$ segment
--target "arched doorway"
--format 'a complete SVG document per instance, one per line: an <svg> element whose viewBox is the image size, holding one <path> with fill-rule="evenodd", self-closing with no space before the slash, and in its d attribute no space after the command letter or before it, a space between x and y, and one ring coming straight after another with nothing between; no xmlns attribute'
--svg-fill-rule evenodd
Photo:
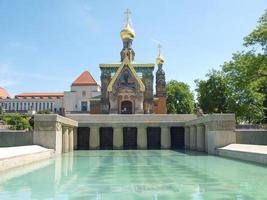
<svg viewBox="0 0 267 200"><path fill-rule="evenodd" d="M122 101L121 104L121 114L132 114L132 102L130 101Z"/></svg>

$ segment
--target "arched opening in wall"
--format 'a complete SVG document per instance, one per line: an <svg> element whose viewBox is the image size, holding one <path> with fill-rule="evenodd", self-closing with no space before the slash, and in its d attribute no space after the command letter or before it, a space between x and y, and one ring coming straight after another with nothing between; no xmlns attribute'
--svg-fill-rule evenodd
<svg viewBox="0 0 267 200"><path fill-rule="evenodd" d="M131 101L122 101L121 104L121 114L131 114L134 112L132 110L133 106Z"/></svg>
<svg viewBox="0 0 267 200"><path fill-rule="evenodd" d="M89 150L89 144L90 140L89 142L90 136L90 128L88 127L78 127L77 130L77 149L80 150Z"/></svg>
<svg viewBox="0 0 267 200"><path fill-rule="evenodd" d="M171 149L184 149L185 144L184 143L184 127L171 127L170 131L171 133Z"/></svg>
<svg viewBox="0 0 267 200"><path fill-rule="evenodd" d="M111 127L101 127L100 130L100 150L112 150L113 148L113 128Z"/></svg>
<svg viewBox="0 0 267 200"><path fill-rule="evenodd" d="M124 149L137 149L137 128L135 127L124 127L123 130L123 143Z"/></svg>
<svg viewBox="0 0 267 200"><path fill-rule="evenodd" d="M159 127L148 127L147 130L147 149L161 149L161 128Z"/></svg>

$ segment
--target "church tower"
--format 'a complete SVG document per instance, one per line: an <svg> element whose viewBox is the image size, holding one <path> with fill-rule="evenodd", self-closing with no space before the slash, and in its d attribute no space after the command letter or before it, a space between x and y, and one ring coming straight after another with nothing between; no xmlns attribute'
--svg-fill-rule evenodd
<svg viewBox="0 0 267 200"><path fill-rule="evenodd" d="M132 27L131 21L130 19L130 15L131 13L129 9L127 9L124 14L125 14L125 19L124 26L120 33L121 38L123 43L123 47L120 53L121 57L121 63L125 59L126 55L131 63L134 60L135 54L134 50L132 48L132 43L135 36L135 33Z"/></svg>
<svg viewBox="0 0 267 200"><path fill-rule="evenodd" d="M133 62L135 58L135 53L132 48L132 44L135 37L135 32L132 26L130 16L131 12L128 8L124 13L125 15L125 19L122 30L120 31L120 35L123 45L122 49L120 53L120 63L110 63L100 64L101 74L101 113L118 114L149 114L154 113L154 102L153 85L154 78L153 73L155 65L154 63L143 63Z"/></svg>
<svg viewBox="0 0 267 200"><path fill-rule="evenodd" d="M156 64L157 62L158 69L156 73L156 89L157 105L155 111L155 113L160 114L165 114L167 113L166 104L166 86L165 73L163 69L164 59L161 52L161 45L158 46L159 50L159 53L156 59Z"/></svg>

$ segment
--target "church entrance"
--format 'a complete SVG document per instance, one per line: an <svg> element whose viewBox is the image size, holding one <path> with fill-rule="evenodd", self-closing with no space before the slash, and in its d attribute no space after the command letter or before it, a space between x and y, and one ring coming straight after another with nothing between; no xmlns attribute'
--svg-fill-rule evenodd
<svg viewBox="0 0 267 200"><path fill-rule="evenodd" d="M89 150L89 144L90 128L86 127L78 127L77 132L77 149L80 150Z"/></svg>
<svg viewBox="0 0 267 200"><path fill-rule="evenodd" d="M133 127L124 127L123 130L123 143L124 149L137 149L137 128Z"/></svg>
<svg viewBox="0 0 267 200"><path fill-rule="evenodd" d="M113 128L111 127L101 127L100 130L100 149L103 150L112 150L113 148Z"/></svg>
<svg viewBox="0 0 267 200"><path fill-rule="evenodd" d="M132 114L132 102L130 101L122 101L121 104L121 114Z"/></svg>
<svg viewBox="0 0 267 200"><path fill-rule="evenodd" d="M148 127L147 130L147 149L161 149L161 128L159 127Z"/></svg>
<svg viewBox="0 0 267 200"><path fill-rule="evenodd" d="M174 149L183 149L184 147L184 127L171 127L170 131L171 133L171 148Z"/></svg>

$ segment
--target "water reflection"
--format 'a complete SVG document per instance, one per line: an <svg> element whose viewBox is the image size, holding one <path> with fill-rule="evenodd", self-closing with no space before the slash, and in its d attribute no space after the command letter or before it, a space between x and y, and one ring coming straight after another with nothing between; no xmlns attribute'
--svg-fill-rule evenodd
<svg viewBox="0 0 267 200"><path fill-rule="evenodd" d="M238 162L231 160L189 152L159 151L80 151L62 155L50 160L44 161L23 167L19 169L8 171L8 173L0 174L0 199L102 199L193 199L255 199L264 197L266 193L265 186L267 178L267 168L263 166L259 166L248 163Z"/></svg>

